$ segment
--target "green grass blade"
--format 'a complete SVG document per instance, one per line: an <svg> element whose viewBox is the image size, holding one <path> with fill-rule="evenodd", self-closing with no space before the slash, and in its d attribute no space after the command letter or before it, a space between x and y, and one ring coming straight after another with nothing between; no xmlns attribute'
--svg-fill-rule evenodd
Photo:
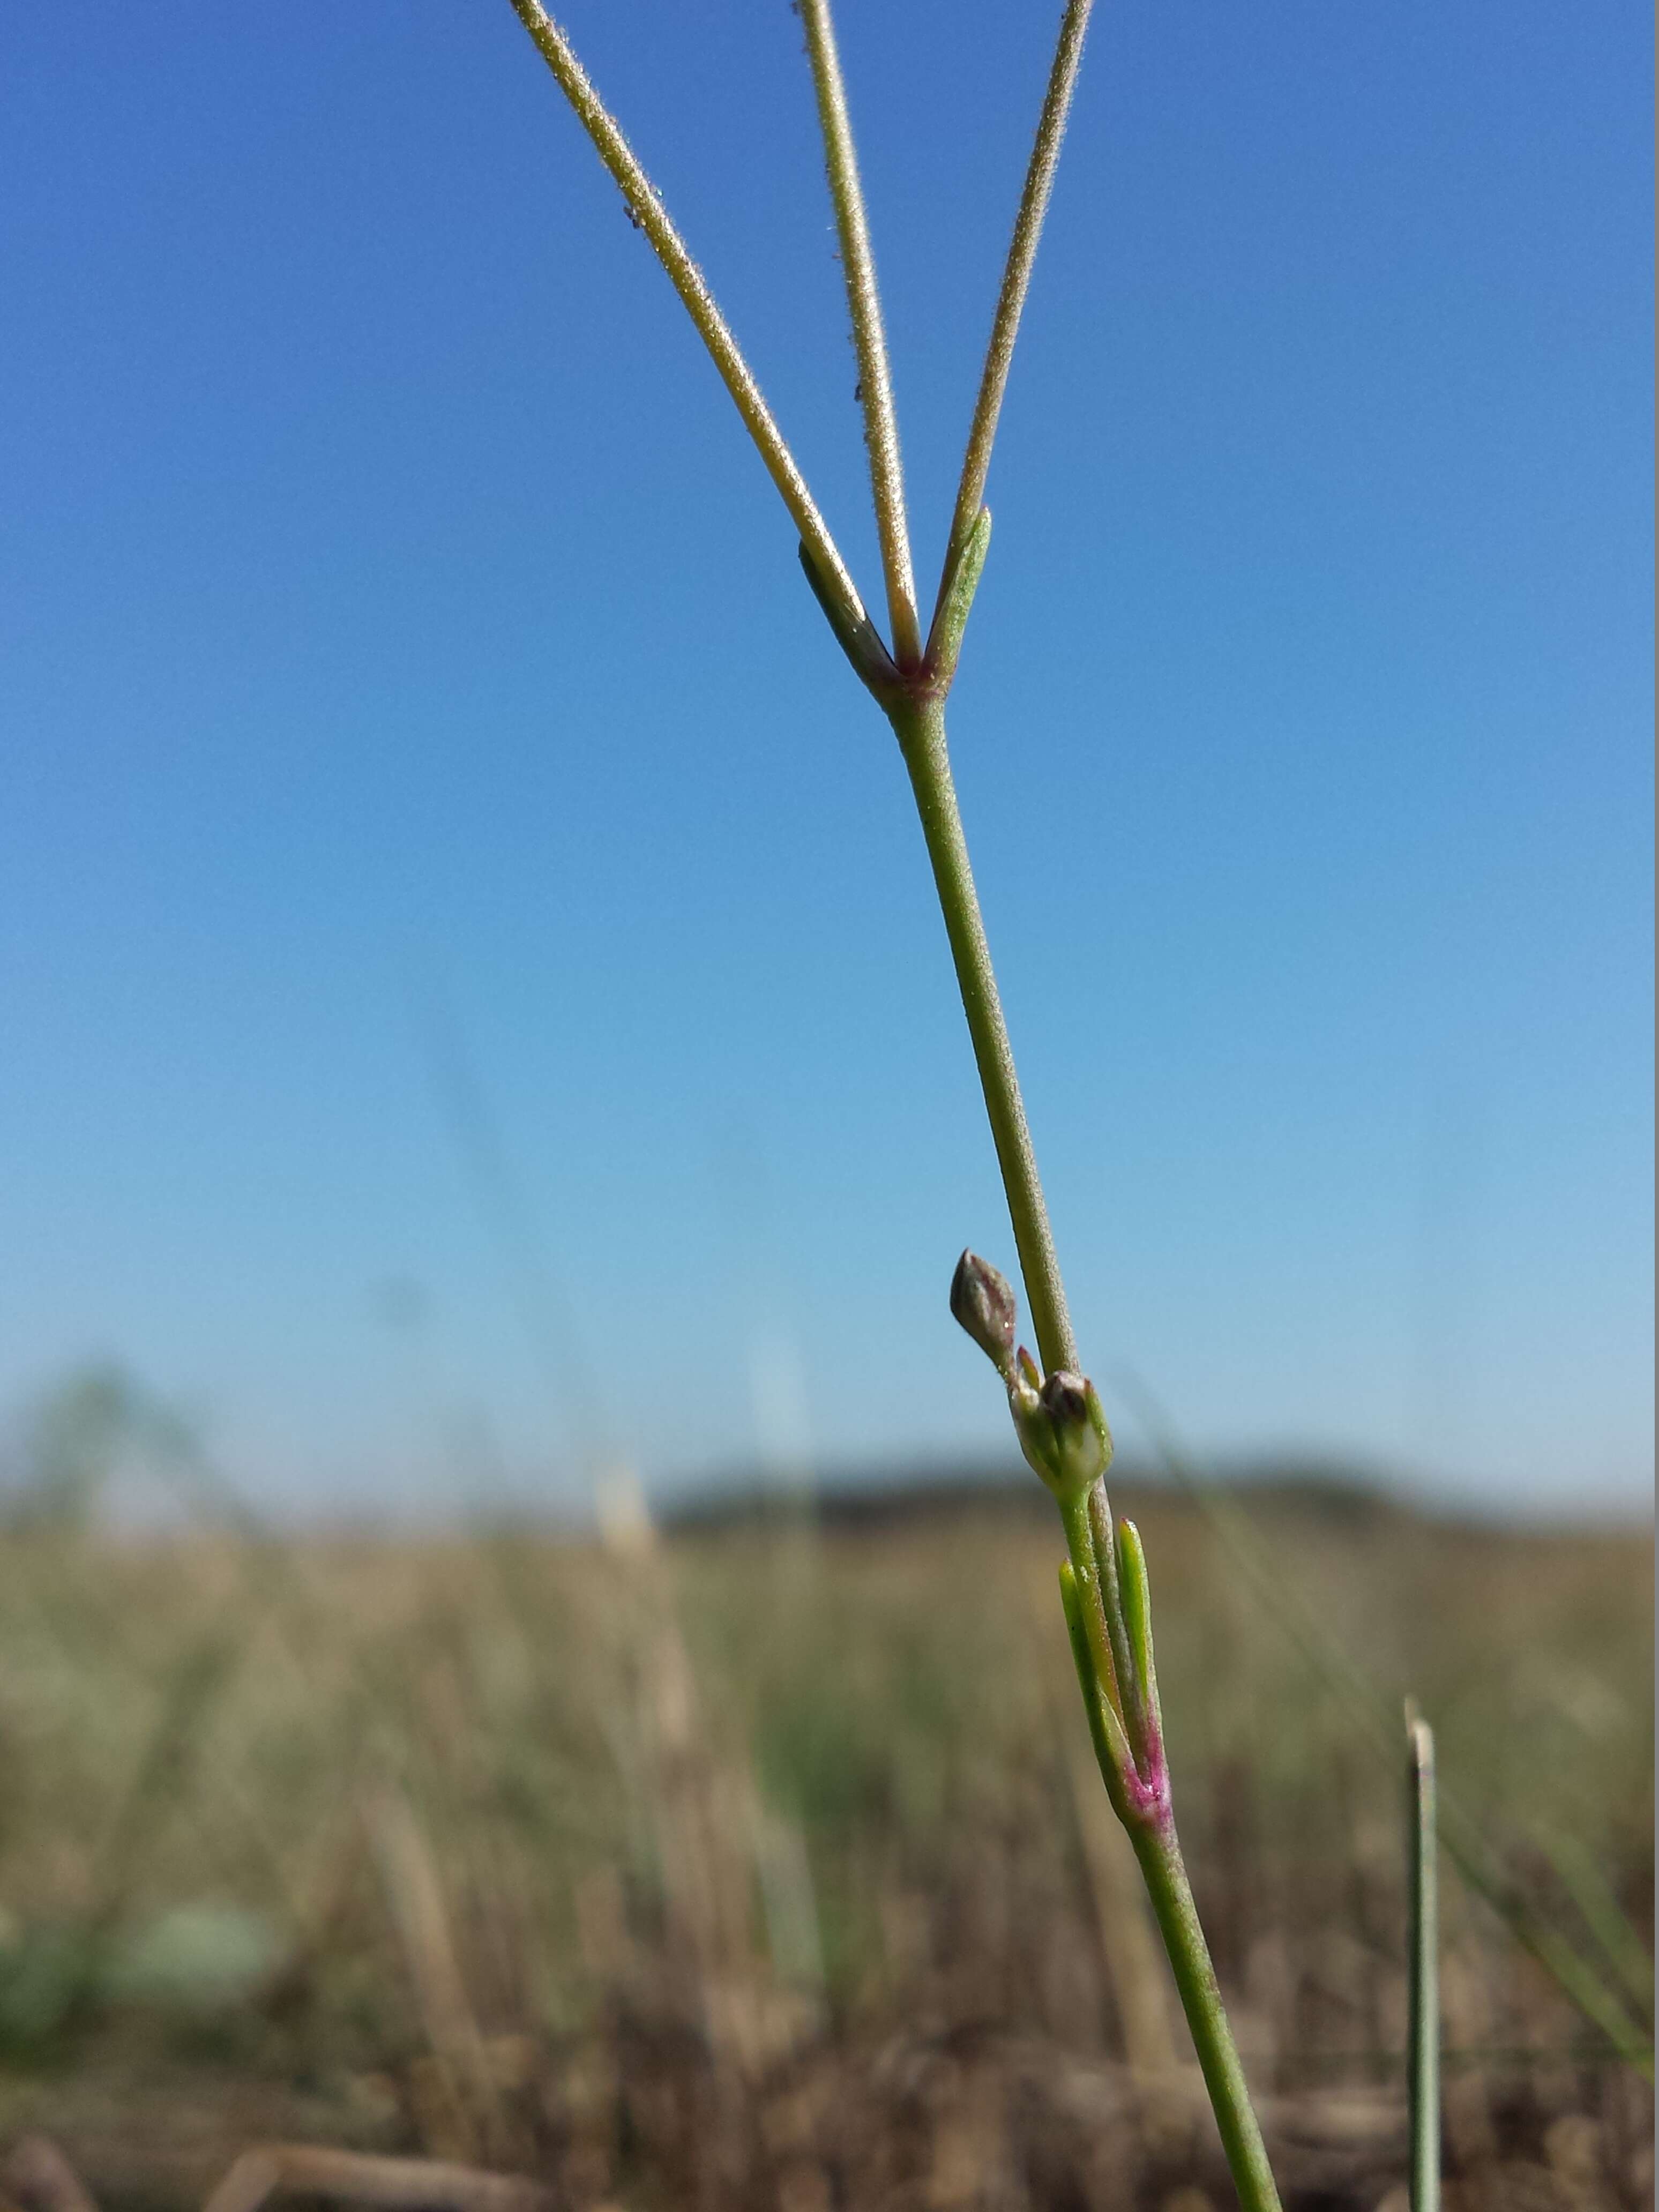
<svg viewBox="0 0 1659 2212"><path fill-rule="evenodd" d="M1407 1702L1407 1774L1409 1808L1409 1923L1410 1931L1408 2087L1412 2161L1411 2212L1440 2212L1439 2051L1437 1860L1435 1754L1432 1730Z"/></svg>

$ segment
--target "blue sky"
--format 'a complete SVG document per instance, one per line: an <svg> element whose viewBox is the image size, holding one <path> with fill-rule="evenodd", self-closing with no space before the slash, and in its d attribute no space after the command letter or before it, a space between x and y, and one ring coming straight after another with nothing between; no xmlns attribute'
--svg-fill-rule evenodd
<svg viewBox="0 0 1659 2212"><path fill-rule="evenodd" d="M600 1432L660 1485L762 1451L833 1464L1002 1448L997 1388L944 1307L957 1251L1012 1252L918 833L890 735L842 665L799 576L790 526L684 315L504 0L232 10L182 0L163 10L14 12L0 89L0 1405L104 1356L191 1409L236 1479L271 1506L578 1496L583 1437ZM1209 1453L1335 1453L1493 1506L1632 1503L1650 1480L1649 26L1635 6L1212 4L1107 7L1097 20L989 489L997 531L951 712L962 798L1084 1348L1133 1447L1132 1376ZM574 0L565 20L708 270L868 597L878 597L851 359L798 26L781 0ZM1044 70L1049 9L844 0L839 22L885 292L921 570L931 580Z"/></svg>

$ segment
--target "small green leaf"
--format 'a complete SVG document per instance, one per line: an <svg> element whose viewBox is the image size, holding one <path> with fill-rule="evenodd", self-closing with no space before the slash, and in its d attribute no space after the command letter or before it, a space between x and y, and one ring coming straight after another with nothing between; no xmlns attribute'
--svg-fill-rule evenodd
<svg viewBox="0 0 1659 2212"><path fill-rule="evenodd" d="M1082 1609L1082 1600L1074 1568L1069 1560L1060 1562L1059 1575L1062 1607L1097 1764L1110 1790L1115 1778L1121 1784L1124 1774L1133 1771L1133 1760L1118 1719L1101 1694Z"/></svg>
<svg viewBox="0 0 1659 2212"><path fill-rule="evenodd" d="M982 506L941 596L925 659L932 685L939 694L946 690L953 679L967 622L986 562L993 522L989 508Z"/></svg>
<svg viewBox="0 0 1659 2212"><path fill-rule="evenodd" d="M1144 1549L1135 1524L1127 1518L1118 1522L1116 1547L1121 1599L1138 1684L1154 1741L1161 1738L1161 1712L1157 1686L1150 1616L1150 1593Z"/></svg>

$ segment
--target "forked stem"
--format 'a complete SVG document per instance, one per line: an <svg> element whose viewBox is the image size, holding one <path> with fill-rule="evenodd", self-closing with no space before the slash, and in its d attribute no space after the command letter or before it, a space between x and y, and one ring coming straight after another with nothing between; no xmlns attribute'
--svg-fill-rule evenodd
<svg viewBox="0 0 1659 2212"><path fill-rule="evenodd" d="M1077 1349L947 758L944 703L990 532L981 501L1013 347L1074 86L1091 0L1067 0L988 348L926 659L920 641L891 382L867 229L829 0L801 0L848 291L893 641L889 659L790 452L708 286L621 131L599 98L562 31L536 0L512 0L696 324L799 532L807 575L844 650L894 727L915 797L994 1140L1038 1348L1062 1401L1037 1396L1035 1370L1023 1383L1032 1419L1093 1419L1097 1437L1080 1433L1097 1469L1109 1455L1109 1440L1093 1389L1079 1379ZM1108 1791L1134 1844L1189 2022L1239 2197L1247 2212L1279 2212L1279 2202L1186 1875L1170 1808L1139 1539L1125 1523L1122 1565L1134 1602L1127 1605L1105 1498L1078 1489L1061 1502L1071 1559L1062 1591L1086 1710ZM1014 1403L1012 1312L1002 1370Z"/></svg>

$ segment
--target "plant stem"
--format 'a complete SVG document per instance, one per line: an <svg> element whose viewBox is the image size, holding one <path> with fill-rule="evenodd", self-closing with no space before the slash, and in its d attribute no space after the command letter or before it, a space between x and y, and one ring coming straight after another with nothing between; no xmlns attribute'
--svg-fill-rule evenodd
<svg viewBox="0 0 1659 2212"><path fill-rule="evenodd" d="M811 550L823 583L852 629L867 620L862 602L796 461L706 281L615 118L607 110L562 28L535 0L511 0L512 6L556 78L685 307L804 541Z"/></svg>
<svg viewBox="0 0 1659 2212"><path fill-rule="evenodd" d="M1410 1901L1409 2024L1408 2083L1412 2151L1411 2212L1440 2212L1440 2071L1437 1962L1438 1926L1435 1745L1432 1732L1409 1699L1407 1707Z"/></svg>
<svg viewBox="0 0 1659 2212"><path fill-rule="evenodd" d="M1014 347L1078 75L1092 0L1067 0L1000 291L966 448L939 594L940 605L955 565L975 526L982 501Z"/></svg>
<svg viewBox="0 0 1659 2212"><path fill-rule="evenodd" d="M896 411L874 263L830 0L799 0L847 287L859 373L859 387L890 617L893 657L902 671L914 668L921 659L921 646Z"/></svg>
<svg viewBox="0 0 1659 2212"><path fill-rule="evenodd" d="M1077 1349L972 873L948 758L943 702L903 699L887 706L918 806L991 1126L1041 1358L1047 1370L1078 1366Z"/></svg>
<svg viewBox="0 0 1659 2212"><path fill-rule="evenodd" d="M974 881L949 763L943 702L908 698L887 705L918 806L992 1128L1042 1359L1048 1369L1078 1366L1077 1350ZM1101 1761L1103 1779L1137 1851L1189 2025L1234 2181L1245 2212L1279 2212L1279 2202L1190 1889L1161 1778L1145 1777L1148 1794L1162 1799L1151 1813L1129 1802L1109 1748ZM1098 1552L1085 1503L1077 1500L1065 1517L1086 1653L1104 1696L1119 1670L1103 1601Z"/></svg>
<svg viewBox="0 0 1659 2212"><path fill-rule="evenodd" d="M1188 1882L1172 1819L1166 1813L1161 1823L1127 1824L1170 1962L1238 2197L1245 2212L1280 2212L1280 2203L1236 2046L1228 2027L1212 1962Z"/></svg>

